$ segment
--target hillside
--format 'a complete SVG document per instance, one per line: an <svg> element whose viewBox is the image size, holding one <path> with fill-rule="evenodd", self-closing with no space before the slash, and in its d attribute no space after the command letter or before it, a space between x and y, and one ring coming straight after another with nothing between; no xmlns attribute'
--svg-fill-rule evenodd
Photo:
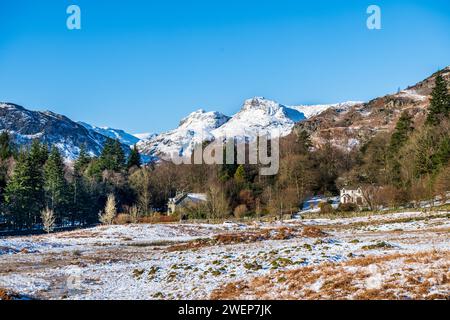
<svg viewBox="0 0 450 320"><path fill-rule="evenodd" d="M348 108L330 108L319 114L307 120L297 124L295 130L297 132L304 130L311 134L312 141L316 145L324 144L327 140L344 149L350 149L362 145L379 132L391 132L395 126L402 112L406 111L414 118L414 122L418 124L422 123L426 115L431 91L434 84L434 80L437 74L442 74L445 79L450 79L450 66L449 66L422 81L399 92L374 99L366 103L362 103L356 104Z"/></svg>

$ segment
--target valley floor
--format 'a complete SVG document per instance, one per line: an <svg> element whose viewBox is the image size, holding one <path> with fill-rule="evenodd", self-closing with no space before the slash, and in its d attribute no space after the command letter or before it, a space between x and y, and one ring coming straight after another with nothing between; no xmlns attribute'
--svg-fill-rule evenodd
<svg viewBox="0 0 450 320"><path fill-rule="evenodd" d="M450 213L446 211L427 212L412 212L332 219L308 219L266 223L255 222L248 224L181 224L104 226L91 229L39 236L0 238L0 292L38 299L313 299L450 299Z"/></svg>

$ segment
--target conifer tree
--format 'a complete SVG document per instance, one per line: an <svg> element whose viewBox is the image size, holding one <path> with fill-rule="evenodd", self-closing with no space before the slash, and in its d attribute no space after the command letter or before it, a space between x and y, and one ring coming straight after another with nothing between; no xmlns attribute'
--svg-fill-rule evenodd
<svg viewBox="0 0 450 320"><path fill-rule="evenodd" d="M406 142L408 140L409 134L413 131L412 120L411 116L407 112L403 112L400 117L397 123L393 134L392 135L389 148L390 154L392 156L396 154L399 150Z"/></svg>
<svg viewBox="0 0 450 320"><path fill-rule="evenodd" d="M35 154L32 155L22 151L19 155L11 178L8 183L5 190L5 201L7 206L7 210L12 222L16 228L21 228L25 227L30 228L36 223L40 217L40 213L44 206L43 175L42 170L42 166L36 164Z"/></svg>
<svg viewBox="0 0 450 320"><path fill-rule="evenodd" d="M54 211L56 216L61 219L63 211L67 205L67 194L68 188L67 183L64 176L64 163L61 155L59 151L56 147L53 147L47 160L44 166L44 189L45 191L47 208Z"/></svg>
<svg viewBox="0 0 450 320"><path fill-rule="evenodd" d="M413 131L412 120L411 116L407 112L403 112L400 117L396 125L396 127L391 137L388 150L388 161L390 169L390 180L396 187L401 187L402 183L400 157L399 159L398 153L403 146L407 143L410 133Z"/></svg>
<svg viewBox="0 0 450 320"><path fill-rule="evenodd" d="M86 151L86 148L84 144L83 144L80 149L80 152L78 157L74 164L74 172L75 176L77 176L82 175L82 174L89 164L91 160Z"/></svg>
<svg viewBox="0 0 450 320"><path fill-rule="evenodd" d="M5 189L8 177L8 167L10 163L10 159L14 154L14 150L9 133L7 131L3 131L0 135L0 204L4 201L2 200L4 189Z"/></svg>
<svg viewBox="0 0 450 320"><path fill-rule="evenodd" d="M438 148L436 152L433 156L433 159L434 169L437 170L449 164L450 158L450 136L447 136L443 137L439 144Z"/></svg>
<svg viewBox="0 0 450 320"><path fill-rule="evenodd" d="M83 145L80 150L79 155L74 164L74 170L73 179L70 188L70 196L71 202L70 209L72 213L72 222L77 221L83 225L95 222L97 219L97 209L90 191L89 184L86 179L86 177L89 173L89 168L95 159L91 159L86 152L85 146Z"/></svg>
<svg viewBox="0 0 450 320"><path fill-rule="evenodd" d="M7 131L3 131L0 135L0 160L4 160L14 155L14 150L10 135Z"/></svg>
<svg viewBox="0 0 450 320"><path fill-rule="evenodd" d="M440 73L439 75L436 76L435 85L432 91L431 95L431 99L427 118L426 123L430 125L435 125L439 124L442 118L449 115L450 111L450 95L447 88L447 83Z"/></svg>
<svg viewBox="0 0 450 320"><path fill-rule="evenodd" d="M127 162L127 168L129 169L133 167L137 167L140 168L142 163L141 162L141 157L138 150L136 145L134 145L133 149L132 149Z"/></svg>
<svg viewBox="0 0 450 320"><path fill-rule="evenodd" d="M105 144L99 159L102 170L120 171L125 168L125 155L121 143L117 140L115 140L108 138Z"/></svg>

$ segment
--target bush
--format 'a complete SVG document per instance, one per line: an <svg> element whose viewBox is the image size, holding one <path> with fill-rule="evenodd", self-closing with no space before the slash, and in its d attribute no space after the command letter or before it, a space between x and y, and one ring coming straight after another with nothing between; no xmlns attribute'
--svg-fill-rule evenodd
<svg viewBox="0 0 450 320"><path fill-rule="evenodd" d="M242 204L238 206L234 209L234 216L237 218L241 218L245 216L248 213L248 209L246 205L244 204Z"/></svg>
<svg viewBox="0 0 450 320"><path fill-rule="evenodd" d="M115 224L123 225L126 224L130 224L132 221L132 219L130 215L128 214L119 214L114 220Z"/></svg>
<svg viewBox="0 0 450 320"><path fill-rule="evenodd" d="M332 205L326 202L322 202L319 204L320 212L320 213L324 214L331 213L333 212L333 208Z"/></svg>
<svg viewBox="0 0 450 320"><path fill-rule="evenodd" d="M140 215L139 211L137 206L133 206L129 208L128 209L127 211L130 217L131 222L135 224L138 223Z"/></svg>
<svg viewBox="0 0 450 320"><path fill-rule="evenodd" d="M338 208L339 211L344 212L353 212L358 210L358 206L356 204L352 203L341 203Z"/></svg>
<svg viewBox="0 0 450 320"><path fill-rule="evenodd" d="M180 219L181 218L177 215L173 215L169 216L167 215L163 215L159 213L156 213L150 216L141 217L139 220L140 223L147 223L151 224L158 223L165 223L178 222Z"/></svg>

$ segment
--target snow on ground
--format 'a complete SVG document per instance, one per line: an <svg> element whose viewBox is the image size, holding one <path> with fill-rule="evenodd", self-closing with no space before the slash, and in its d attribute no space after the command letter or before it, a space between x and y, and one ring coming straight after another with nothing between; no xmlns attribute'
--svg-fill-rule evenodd
<svg viewBox="0 0 450 320"><path fill-rule="evenodd" d="M242 224L229 223L221 224L175 224L110 226L48 235L0 239L0 287L29 297L41 299L207 299L215 289L234 282L272 275L276 273L308 267L349 262L356 258L423 252L437 250L450 251L450 221L448 212L405 212L362 217L331 219L310 219ZM281 228L290 230L290 236L281 241L275 238L249 237L252 233L272 232ZM242 236L242 240L225 244L212 241L217 235L232 234ZM307 233L308 228L316 231L318 227L325 233L321 236ZM322 283L311 283L312 288L320 288Z"/></svg>

